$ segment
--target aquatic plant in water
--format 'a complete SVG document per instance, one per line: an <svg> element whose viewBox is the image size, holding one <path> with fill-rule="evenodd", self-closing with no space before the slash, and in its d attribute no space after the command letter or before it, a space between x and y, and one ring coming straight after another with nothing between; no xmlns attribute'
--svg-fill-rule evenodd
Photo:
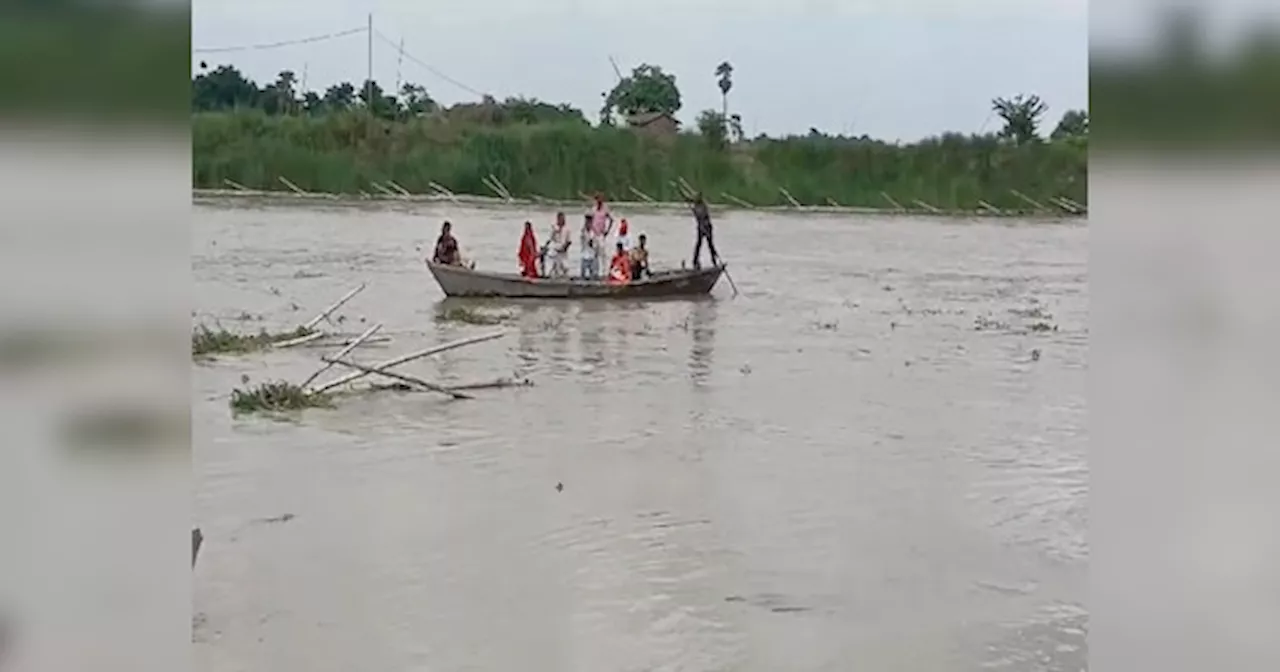
<svg viewBox="0 0 1280 672"><path fill-rule="evenodd" d="M231 394L230 405L234 412L242 413L299 410L309 408L332 407L332 396L326 393L314 393L305 391L302 387L285 381L263 383L245 390L233 389Z"/></svg>
<svg viewBox="0 0 1280 672"><path fill-rule="evenodd" d="M279 333L268 332L265 328L256 334L238 334L219 327L216 331L205 325L200 325L192 332L192 354L196 356L233 353L240 354L266 349L274 344L311 335L315 331L304 327L299 327L291 331Z"/></svg>
<svg viewBox="0 0 1280 672"><path fill-rule="evenodd" d="M510 319L511 315L503 313L489 313L475 309L463 307L452 307L437 313L437 321L443 321L458 322L477 325L495 325Z"/></svg>

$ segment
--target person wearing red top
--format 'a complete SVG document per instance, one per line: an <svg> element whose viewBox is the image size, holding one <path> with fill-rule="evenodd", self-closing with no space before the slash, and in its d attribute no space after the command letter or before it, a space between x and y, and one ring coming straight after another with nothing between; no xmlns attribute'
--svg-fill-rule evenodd
<svg viewBox="0 0 1280 672"><path fill-rule="evenodd" d="M524 225L524 231L521 241L518 256L522 276L528 278L538 278L538 259L539 255L537 243L531 222L526 221Z"/></svg>
<svg viewBox="0 0 1280 672"><path fill-rule="evenodd" d="M611 284L630 284L632 272L630 255L626 251L621 243L616 243L616 252L611 261L608 282Z"/></svg>

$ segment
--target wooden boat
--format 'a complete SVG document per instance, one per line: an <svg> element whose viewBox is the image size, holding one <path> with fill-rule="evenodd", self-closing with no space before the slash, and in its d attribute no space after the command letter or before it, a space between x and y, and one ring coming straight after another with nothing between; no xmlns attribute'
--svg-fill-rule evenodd
<svg viewBox="0 0 1280 672"><path fill-rule="evenodd" d="M651 276L624 285L576 278L526 278L516 273L495 273L472 270L465 267L439 264L427 261L428 268L447 297L476 297L566 299L615 299L668 298L709 294L725 270L724 264L701 269L656 271Z"/></svg>

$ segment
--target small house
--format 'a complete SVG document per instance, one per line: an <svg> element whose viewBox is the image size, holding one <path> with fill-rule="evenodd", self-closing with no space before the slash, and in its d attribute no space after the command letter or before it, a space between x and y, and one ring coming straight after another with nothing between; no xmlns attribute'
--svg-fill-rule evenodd
<svg viewBox="0 0 1280 672"><path fill-rule="evenodd" d="M680 124L672 114L663 112L646 112L626 116L626 120L629 128L652 135L662 137L674 136L678 133Z"/></svg>

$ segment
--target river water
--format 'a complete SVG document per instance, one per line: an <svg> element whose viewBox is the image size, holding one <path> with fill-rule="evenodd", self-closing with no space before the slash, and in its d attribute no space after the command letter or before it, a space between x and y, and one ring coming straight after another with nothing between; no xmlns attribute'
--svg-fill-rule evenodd
<svg viewBox="0 0 1280 672"><path fill-rule="evenodd" d="M437 320L443 297L422 264L443 218L452 219L464 253L489 269L513 270L522 220L532 218L543 236L553 213L409 204L368 207L205 204L195 207L192 247L198 320L237 329L290 327L304 321L362 281L369 288L337 312L342 331L358 332L378 321L394 340L353 354L369 363L460 337L507 328L509 336L404 366L405 373L462 384L512 376L533 380L532 388L479 391L475 400L451 401L431 394L380 392L283 418L231 417L226 395L242 378L302 380L317 368L320 349L285 350L194 365L195 517L207 537L192 578L196 670L555 670L592 672L658 670L1064 670L1086 670L1087 491L1087 224L1081 223L728 213L717 219L716 236L741 295L722 280L711 300L621 304L542 303L500 305L510 321L498 328ZM681 216L634 213L631 229L648 233L655 265L677 266L691 251L693 224Z"/></svg>

